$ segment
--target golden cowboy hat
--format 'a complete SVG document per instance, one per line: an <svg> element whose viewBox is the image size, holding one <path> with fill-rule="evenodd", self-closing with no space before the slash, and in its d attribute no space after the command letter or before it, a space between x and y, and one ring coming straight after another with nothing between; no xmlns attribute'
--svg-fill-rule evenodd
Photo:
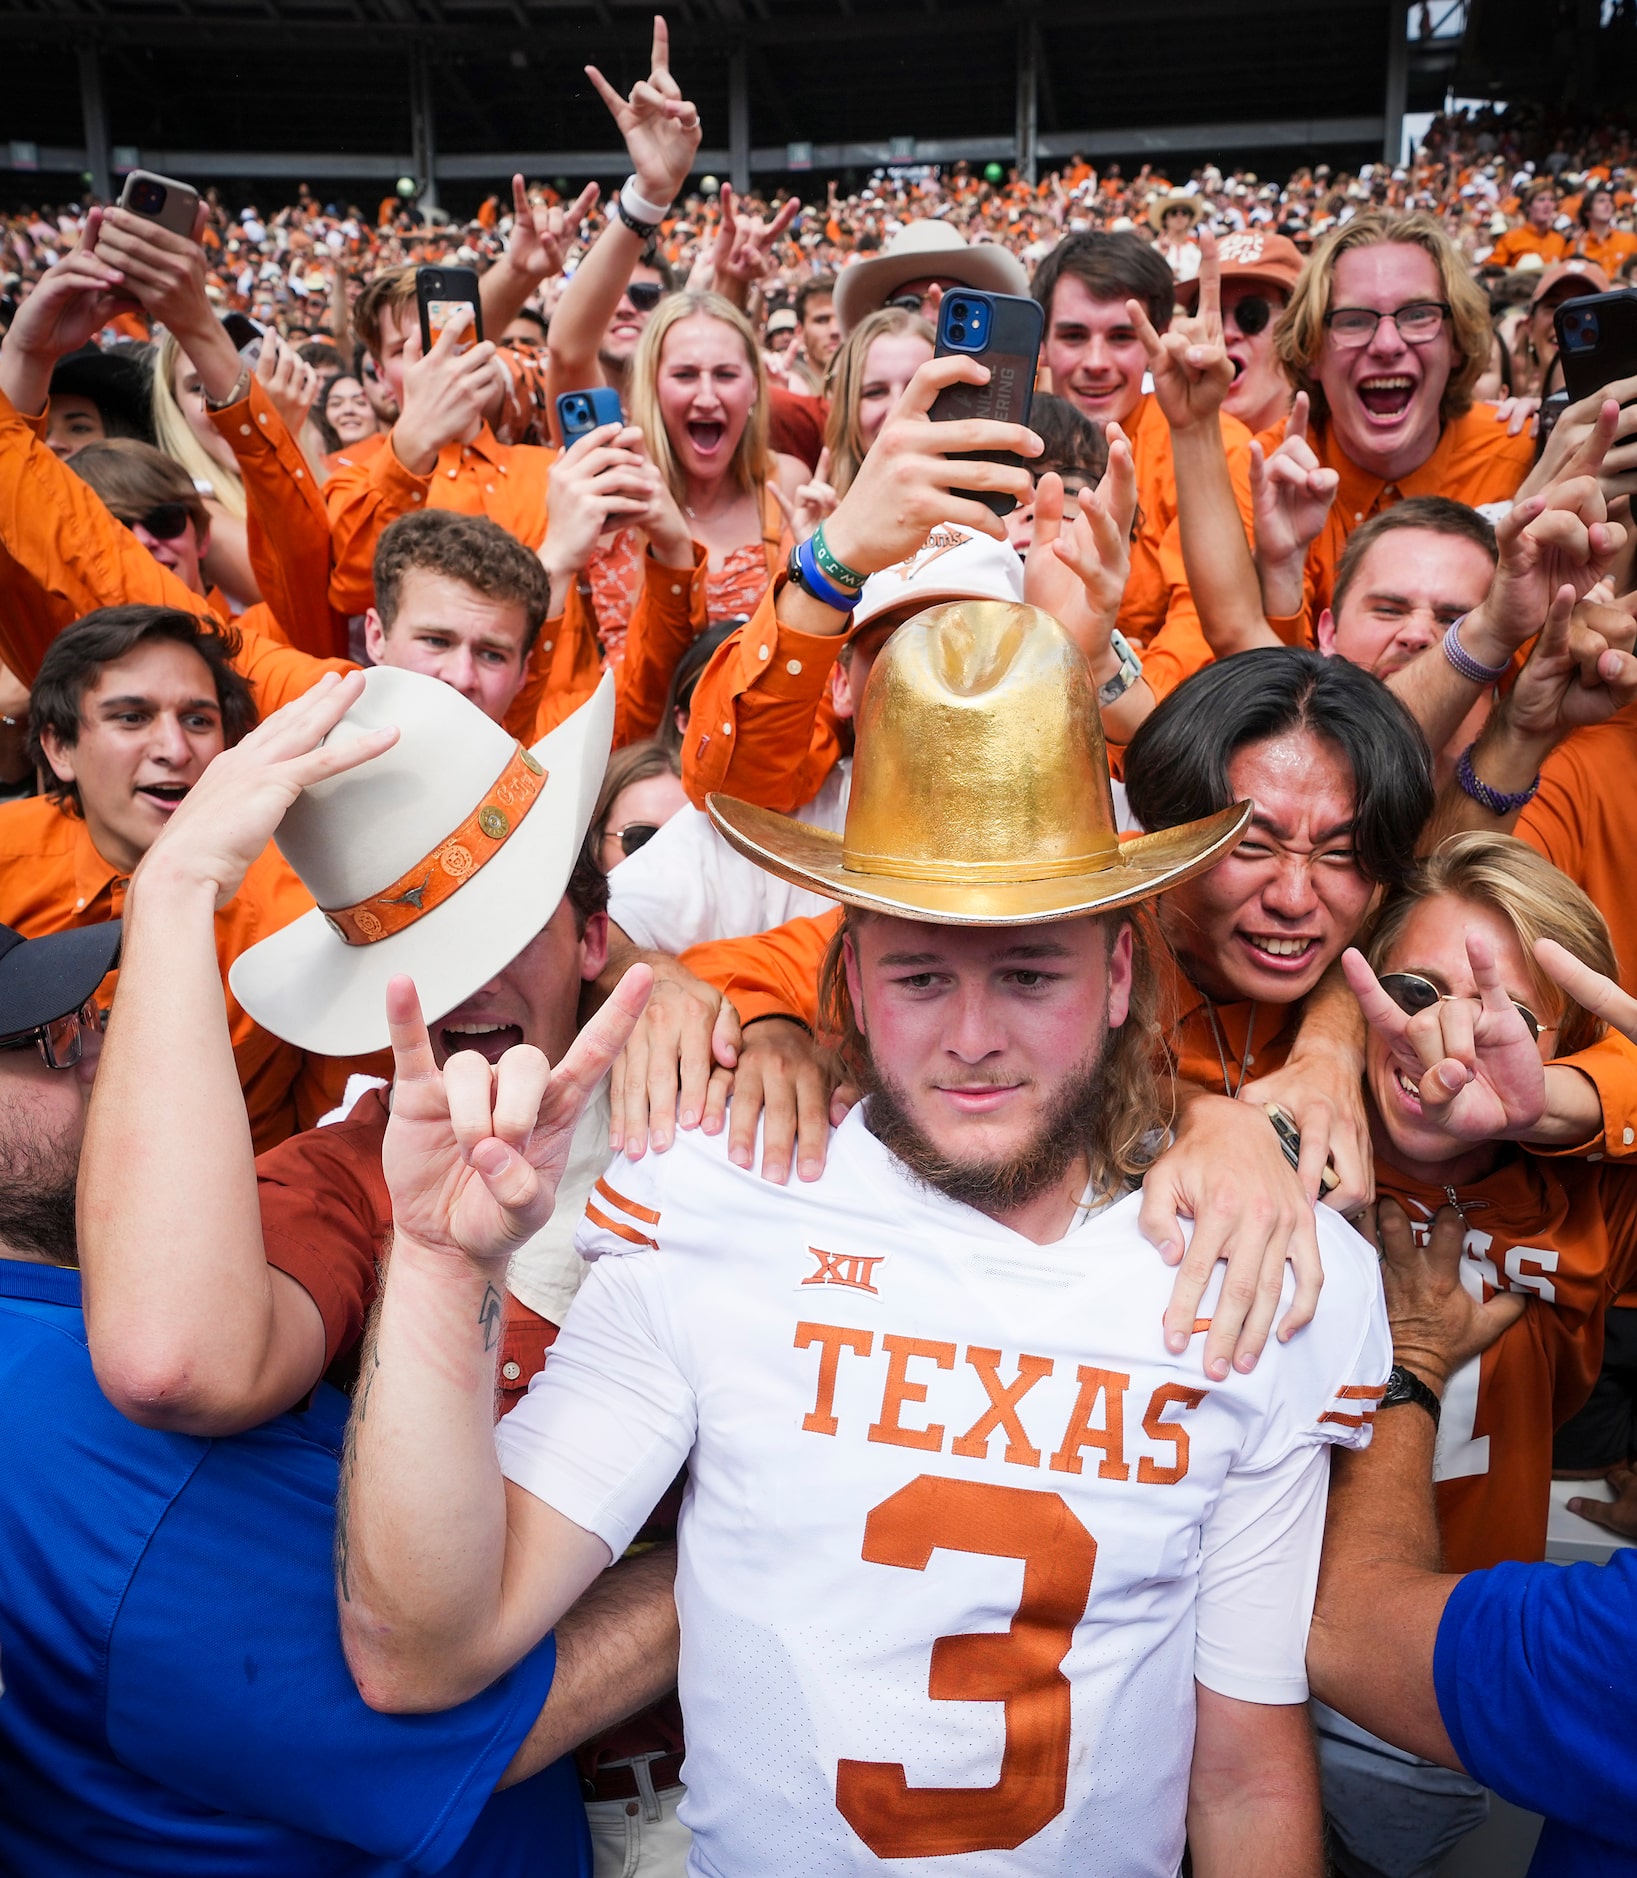
<svg viewBox="0 0 1637 1878"><path fill-rule="evenodd" d="M845 832L840 836L722 794L707 799L711 818L731 845L771 873L821 895L885 914L949 924L1004 925L1036 923L1129 906L1169 889L1212 866L1238 843L1252 808L1243 801L1202 820L1151 834L1117 834L1095 680L1080 651L1057 621L1032 605L969 599L932 607L898 629L875 662L862 700Z"/></svg>

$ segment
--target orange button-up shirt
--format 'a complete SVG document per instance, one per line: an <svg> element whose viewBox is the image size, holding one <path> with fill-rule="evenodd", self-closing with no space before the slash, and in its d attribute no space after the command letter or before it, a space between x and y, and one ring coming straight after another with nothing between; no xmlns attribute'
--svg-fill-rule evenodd
<svg viewBox="0 0 1637 1878"><path fill-rule="evenodd" d="M1534 461L1534 440L1526 435L1510 436L1505 425L1496 421L1494 405L1482 403L1444 424L1432 454L1418 467L1391 482L1359 467L1348 457L1327 420L1310 427L1310 442L1322 465L1337 470L1340 484L1323 528L1309 550L1304 575L1309 642L1320 613L1331 604L1337 567L1352 531L1401 500L1414 496L1441 495L1474 507L1511 500ZM1267 430L1259 440L1269 455L1282 440L1283 425Z"/></svg>
<svg viewBox="0 0 1637 1878"><path fill-rule="evenodd" d="M334 562L329 598L333 608L347 616L364 612L374 603L373 560L382 531L397 517L425 508L488 516L534 550L546 533L548 475L556 453L536 446L501 444L486 424L471 444L446 444L429 475L413 476L390 445L376 450L363 465L340 466L323 489L331 527Z"/></svg>
<svg viewBox="0 0 1637 1878"><path fill-rule="evenodd" d="M1213 659L1186 576L1181 548L1176 481L1170 429L1153 393L1145 393L1124 427L1133 446L1140 525L1131 549L1131 568L1117 619L1118 628L1141 649L1144 675L1158 700ZM1253 511L1249 477L1249 430L1226 412L1220 422L1233 485L1248 538L1253 538Z"/></svg>
<svg viewBox="0 0 1637 1878"><path fill-rule="evenodd" d="M1582 233L1575 246L1576 255L1592 262L1602 268L1612 282L1616 282L1621 265L1631 256L1637 253L1637 235L1628 231L1611 228L1605 236L1598 237L1587 231Z"/></svg>
<svg viewBox="0 0 1637 1878"><path fill-rule="evenodd" d="M345 655L348 621L328 604L327 589L331 568L331 537L328 514L318 484L302 451L258 379L252 378L248 398L211 415L211 422L233 450L246 489L249 554L263 600L288 643L317 656Z"/></svg>
<svg viewBox="0 0 1637 1878"><path fill-rule="evenodd" d="M229 967L241 953L309 910L314 902L276 848L270 844L250 869L237 894L215 914L215 938L235 1059L257 1152L273 1146L332 1107L348 1072L372 1065L374 1060L312 1058L255 1024L226 987ZM43 796L0 805L0 920L31 938L102 923L122 916L129 879L101 856L83 819ZM117 970L105 982L101 996L104 1004L117 990Z"/></svg>
<svg viewBox="0 0 1637 1878"><path fill-rule="evenodd" d="M1513 269L1525 255L1540 255L1543 267L1566 258L1570 250L1568 238L1554 229L1541 233L1526 223L1506 230L1499 238L1487 258L1487 265Z"/></svg>

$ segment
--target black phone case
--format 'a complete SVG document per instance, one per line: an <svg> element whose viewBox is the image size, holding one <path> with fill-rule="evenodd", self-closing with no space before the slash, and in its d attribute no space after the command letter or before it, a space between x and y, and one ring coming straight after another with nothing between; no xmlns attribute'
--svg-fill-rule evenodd
<svg viewBox="0 0 1637 1878"><path fill-rule="evenodd" d="M1044 326L1044 309L1033 298L950 289L945 297L958 292L963 299L984 301L992 308L989 344L980 352L969 352L943 343L941 310L935 355L975 357L990 368L990 381L982 386L959 384L940 391L928 413L935 422L980 418L1024 424L1029 420ZM951 493L983 504L1000 517L1010 513L1017 503L1010 495L957 489ZM957 452L959 458L1021 464L1024 460L1009 452Z"/></svg>
<svg viewBox="0 0 1637 1878"><path fill-rule="evenodd" d="M1554 324L1566 389L1572 404L1595 396L1607 386L1637 374L1637 292L1628 289L1576 298L1562 303L1554 312ZM1595 336L1587 343L1586 322L1588 314L1595 322Z"/></svg>
<svg viewBox="0 0 1637 1878"><path fill-rule="evenodd" d="M473 343L481 343L484 336L478 274L473 269L424 266L417 269L417 306L423 353L431 350L432 342L426 306L432 301L459 301L471 304L474 310Z"/></svg>

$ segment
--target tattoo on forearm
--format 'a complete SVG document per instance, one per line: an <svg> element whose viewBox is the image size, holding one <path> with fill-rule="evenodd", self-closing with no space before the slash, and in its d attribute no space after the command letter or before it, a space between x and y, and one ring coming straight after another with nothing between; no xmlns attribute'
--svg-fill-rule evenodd
<svg viewBox="0 0 1637 1878"><path fill-rule="evenodd" d="M486 1352L494 1349L500 1337L503 1312L503 1304L500 1296L493 1285L489 1283L486 1287L478 1315L478 1321L483 1331L483 1347Z"/></svg>

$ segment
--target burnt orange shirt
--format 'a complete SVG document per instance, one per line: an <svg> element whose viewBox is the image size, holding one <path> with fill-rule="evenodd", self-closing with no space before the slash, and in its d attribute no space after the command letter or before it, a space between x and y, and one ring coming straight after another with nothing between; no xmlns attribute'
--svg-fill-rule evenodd
<svg viewBox="0 0 1637 1878"><path fill-rule="evenodd" d="M1479 404L1444 425L1432 454L1416 469L1391 482L1357 466L1348 458L1327 420L1310 427L1310 441L1321 464L1339 472L1339 487L1323 528L1309 550L1304 577L1310 636L1321 612L1331 604L1337 567L1352 531L1408 496L1441 495L1473 506L1510 501L1533 463L1534 440L1526 435L1509 436L1505 425L1496 421L1494 405ZM1282 440L1282 424L1263 433L1259 441L1269 456Z"/></svg>
<svg viewBox="0 0 1637 1878"><path fill-rule="evenodd" d="M757 935L708 941L688 948L680 960L693 973L722 992L732 1002L743 1024L765 1016L792 1016L817 1031L820 969L841 917L839 907L834 912L799 917Z"/></svg>
<svg viewBox="0 0 1637 1878"><path fill-rule="evenodd" d="M211 415L211 422L234 451L246 491L249 554L261 594L288 643L317 656L346 655L347 620L329 606L327 592L331 562L331 540L328 514L312 469L259 380L253 377L248 398Z"/></svg>
<svg viewBox="0 0 1637 1878"><path fill-rule="evenodd" d="M1612 228L1605 236L1597 237L1585 230L1575 245L1575 253L1601 267L1612 282L1617 282L1620 266L1631 256L1637 253L1637 234Z"/></svg>
<svg viewBox="0 0 1637 1878"><path fill-rule="evenodd" d="M1601 1366L1604 1310L1637 1274L1637 1186L1628 1169L1516 1153L1481 1180L1441 1189L1408 1176L1377 1157L1377 1192L1399 1200L1422 1235L1439 1206L1455 1203L1466 1224L1465 1258L1476 1270L1486 1299L1502 1289L1534 1294L1528 1310L1482 1357L1455 1374L1444 1394L1438 1441L1437 1500L1445 1569L1464 1573L1508 1560L1539 1561L1545 1553L1553 1432L1585 1403Z"/></svg>
<svg viewBox="0 0 1637 1878"><path fill-rule="evenodd" d="M702 809L709 793L722 792L786 814L795 812L817 794L841 753L839 722L829 704L830 673L847 636L811 635L779 624L775 604L786 577L781 572L748 621L720 645L695 686L683 751L683 782L691 800Z"/></svg>
<svg viewBox="0 0 1637 1878"><path fill-rule="evenodd" d="M336 1088L359 1061L312 1059L254 1023L226 987L229 967L241 953L309 910L314 903L276 848L270 844L252 867L236 895L215 914L215 935L235 1060L257 1149L269 1148L334 1105ZM0 920L32 938L121 918L129 879L101 857L83 820L43 796L0 805ZM103 1002L117 992L117 970L103 986Z"/></svg>
<svg viewBox="0 0 1637 1878"><path fill-rule="evenodd" d="M378 449L363 465L338 468L323 490L331 527L334 564L329 596L331 605L346 616L364 612L374 603L373 559L382 531L399 516L427 508L488 516L534 550L545 539L548 473L556 453L530 445L502 445L486 424L472 443L445 445L429 475L413 476L390 446Z"/></svg>
<svg viewBox="0 0 1637 1878"><path fill-rule="evenodd" d="M1486 259L1486 265L1513 269L1525 255L1540 255L1543 267L1566 258L1569 252L1568 239L1554 229L1541 233L1527 224L1505 230Z"/></svg>
<svg viewBox="0 0 1637 1878"><path fill-rule="evenodd" d="M1139 529L1131 550L1131 569L1117 619L1118 628L1141 650L1144 675L1158 700L1213 659L1186 576L1181 549L1175 471L1170 429L1153 393L1145 393L1124 427L1132 443L1137 482ZM1220 420L1235 493L1248 539L1254 527L1249 475L1249 430L1226 412Z"/></svg>

